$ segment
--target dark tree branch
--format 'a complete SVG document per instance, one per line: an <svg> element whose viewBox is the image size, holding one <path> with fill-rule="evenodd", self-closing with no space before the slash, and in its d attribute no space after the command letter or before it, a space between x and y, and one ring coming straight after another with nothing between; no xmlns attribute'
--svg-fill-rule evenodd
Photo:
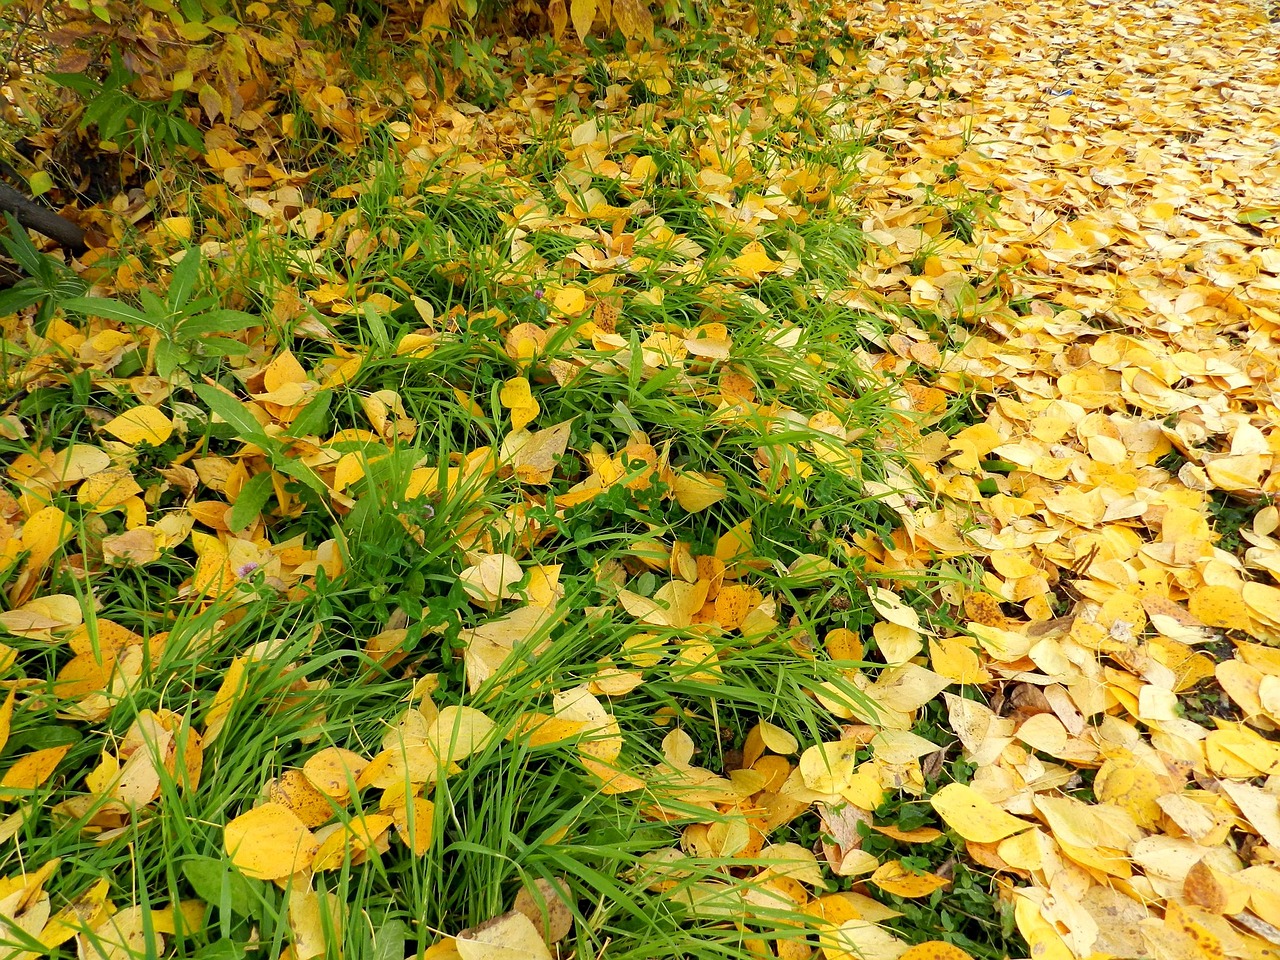
<svg viewBox="0 0 1280 960"><path fill-rule="evenodd" d="M62 247L73 250L80 250L85 247L84 232L78 225L33 201L7 185L0 184L0 212L11 212L22 226L34 230L55 241Z"/></svg>

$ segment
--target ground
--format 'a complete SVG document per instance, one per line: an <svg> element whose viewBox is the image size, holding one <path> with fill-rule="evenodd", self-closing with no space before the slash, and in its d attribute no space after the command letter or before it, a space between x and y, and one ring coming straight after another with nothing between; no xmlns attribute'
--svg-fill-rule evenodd
<svg viewBox="0 0 1280 960"><path fill-rule="evenodd" d="M501 38L483 48L492 61L431 76L410 36L360 21L248 28L240 101L202 93L186 128L114 164L125 186L64 210L89 231L89 250L71 259L19 233L6 247L37 279L4 300L3 665L0 746L2 957L635 957L757 957L894 960L1276 957L1280 904L1280 438L1272 386L1280 359L1280 25L1248 3L952 3L720 8L680 40Z"/></svg>

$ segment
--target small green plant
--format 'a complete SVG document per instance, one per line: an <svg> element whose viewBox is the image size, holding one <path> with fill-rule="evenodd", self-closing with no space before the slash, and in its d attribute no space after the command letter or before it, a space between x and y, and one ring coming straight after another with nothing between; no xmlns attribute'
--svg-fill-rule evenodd
<svg viewBox="0 0 1280 960"><path fill-rule="evenodd" d="M139 293L142 310L116 299L89 297L73 297L62 302L61 306L69 312L115 320L127 326L140 326L157 330L162 335L155 349L155 370L160 377L168 379L180 370L192 375L204 372L211 362L228 356L244 354L248 349L245 343L230 336L262 323L261 319L245 312L218 308L216 296L191 299L200 273L201 257L198 249L190 248L173 270L167 296L163 299L145 288Z"/></svg>
<svg viewBox="0 0 1280 960"><path fill-rule="evenodd" d="M88 286L57 258L41 253L32 242L26 231L11 213L6 213L8 235L0 235L0 243L8 254L29 276L0 294L0 316L6 316L36 305L35 326L37 333L42 333L60 304L83 293Z"/></svg>
<svg viewBox="0 0 1280 960"><path fill-rule="evenodd" d="M1261 508L1268 505L1272 500L1266 496L1260 502L1252 503L1237 499L1221 491L1216 490L1211 493L1209 508L1213 518L1212 525L1220 537L1217 546L1221 549L1233 552L1239 551L1245 544L1239 532L1252 526L1254 517Z"/></svg>
<svg viewBox="0 0 1280 960"><path fill-rule="evenodd" d="M165 152L175 151L179 147L202 149L203 141L200 131L182 115L182 91L175 91L167 102L143 100L130 93L128 87L138 77L121 62L118 51L112 50L110 70L102 80L95 79L84 72L47 74L50 80L79 94L85 102L80 124L81 131L95 125L100 139L114 142L144 157L158 148Z"/></svg>

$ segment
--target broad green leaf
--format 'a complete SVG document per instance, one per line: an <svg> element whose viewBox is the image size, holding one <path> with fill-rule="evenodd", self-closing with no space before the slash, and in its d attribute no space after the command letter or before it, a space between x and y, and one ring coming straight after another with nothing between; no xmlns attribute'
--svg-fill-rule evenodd
<svg viewBox="0 0 1280 960"><path fill-rule="evenodd" d="M252 891L249 881L234 871L222 860L205 857L194 857L182 863L182 871L197 896L202 900L224 911L241 916L250 916L252 909Z"/></svg>
<svg viewBox="0 0 1280 960"><path fill-rule="evenodd" d="M50 191L53 187L53 182L51 176L45 171L41 170L32 174L28 181L30 192L33 197L38 197Z"/></svg>
<svg viewBox="0 0 1280 960"><path fill-rule="evenodd" d="M1237 223L1244 225L1251 225L1263 222L1271 219L1280 218L1280 209L1255 208L1243 211L1236 218Z"/></svg>
<svg viewBox="0 0 1280 960"><path fill-rule="evenodd" d="M52 259L41 254L32 242L26 230L17 220L12 213L6 212L5 217L9 232L7 236L0 236L0 242L9 254L23 269L30 277L42 276L47 270L48 262Z"/></svg>
<svg viewBox="0 0 1280 960"><path fill-rule="evenodd" d="M167 299L170 309L176 311L181 309L188 301L198 279L201 261L201 254L198 247L188 247L181 261L173 268Z"/></svg>
<svg viewBox="0 0 1280 960"><path fill-rule="evenodd" d="M329 419L328 413L333 395L333 390L322 390L313 397L293 421L286 433L291 437L300 437L319 434L328 423Z"/></svg>
<svg viewBox="0 0 1280 960"><path fill-rule="evenodd" d="M157 375L164 379L168 379L176 371L183 361L184 353L182 349L172 341L167 339L162 339L156 344L155 353L155 366Z"/></svg>
<svg viewBox="0 0 1280 960"><path fill-rule="evenodd" d="M273 465L276 470L298 480L314 491L323 495L327 494L328 488L316 473L309 467L300 461L286 458L282 456L272 458Z"/></svg>
<svg viewBox="0 0 1280 960"><path fill-rule="evenodd" d="M183 321L178 328L183 336L201 336L213 334L238 332L253 326L260 325L264 322L262 318L241 311L226 309L220 309L207 312Z"/></svg>
<svg viewBox="0 0 1280 960"><path fill-rule="evenodd" d="M249 352L250 347L242 342L224 337L214 336L207 336L200 339L204 354L208 356L240 356Z"/></svg>
<svg viewBox="0 0 1280 960"><path fill-rule="evenodd" d="M16 286L0 293L0 316L8 316L17 312L40 301L47 294L43 290L26 282L21 286Z"/></svg>
<svg viewBox="0 0 1280 960"><path fill-rule="evenodd" d="M374 936L374 944L372 960L403 960L406 953L406 942L407 930L404 923L398 919L379 924Z"/></svg>
<svg viewBox="0 0 1280 960"><path fill-rule="evenodd" d="M273 444L261 425L242 402L211 385L199 384L192 388L209 409L235 428L237 435L241 440L251 442L269 449Z"/></svg>
<svg viewBox="0 0 1280 960"><path fill-rule="evenodd" d="M273 492L270 471L265 471L252 477L242 488L228 515L227 522L232 532L247 529L260 515Z"/></svg>
<svg viewBox="0 0 1280 960"><path fill-rule="evenodd" d="M150 327L156 326L154 320L138 309L113 299L94 297L76 297L63 302L62 306L65 311L82 315L93 316L128 324L138 324Z"/></svg>

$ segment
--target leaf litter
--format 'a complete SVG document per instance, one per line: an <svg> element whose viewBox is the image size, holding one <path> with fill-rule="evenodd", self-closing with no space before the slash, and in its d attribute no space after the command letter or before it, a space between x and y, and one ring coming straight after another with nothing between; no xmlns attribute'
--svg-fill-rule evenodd
<svg viewBox="0 0 1280 960"><path fill-rule="evenodd" d="M315 878L391 855L426 856L443 822L439 786L502 740L569 750L593 786L679 827L670 846L636 865L649 889L709 923L747 924L757 955L960 959L957 945L902 940L893 903L927 899L954 883L951 867L920 868L910 851L951 831L969 863L991 874L1031 957L1271 958L1280 947L1280 548L1273 382L1280 314L1277 30L1248 3L834 5L819 21L762 30L754 13L726 10L724 23L761 72L721 69L684 97L671 96L675 54L633 46L606 66L659 98L635 107L611 91L556 143L566 162L553 183L522 176L515 161L583 70L576 55L487 113L404 84L418 121L390 125L408 196L499 191L502 257L483 262L453 237L448 282L483 264L500 287L538 289L537 321L490 309L444 313L400 286L347 283L389 234L358 205L336 218L306 198L311 171L275 166L270 138L233 105L210 102L199 202L228 215L195 232L185 196L146 195L149 212L100 207L83 214L105 239L78 266L100 296L132 296L145 281L121 245L127 216L152 217L155 252L219 264L245 245L246 215L313 245L292 273L319 279L280 294L218 385L156 377L157 334L92 305L53 319L39 334L26 317L5 320L15 394L63 387L74 370L117 401L74 442L44 437L8 460L3 517L7 634L58 650L54 695L10 646L0 741L17 714L46 709L86 735L125 704L132 716L83 778L62 766L70 745L25 746L5 762L0 797L21 807L0 824L13 865L27 824L67 823L107 845L163 812L169 786L194 792L234 710L285 709L252 701L256 676L283 668L300 699L324 690L300 665L306 650L271 640L238 653L210 699L177 709L134 707L173 635L127 630L85 602L103 568L150 570L185 549L182 604L232 619L264 589L284 598L342 580L347 544L274 535L304 508L346 513L360 488L400 446L430 434L395 389L359 394L360 420L336 421L327 404L376 360L370 344L345 338L344 317L387 335L386 315L408 306L421 323L383 351L425 361L461 337L486 337L509 364L496 395L455 398L493 439L407 471L398 520L421 545L431 513L454 503L457 587L480 616L459 632L466 704L435 675L403 673L407 706L365 750L323 746L245 792L222 830L222 849L238 873L288 888L292 956L321 956L342 908L314 890ZM889 534L841 529L836 554L796 557L784 577L813 584L854 559L867 583L868 631L833 627L792 653L840 664L840 679L811 687L829 726L806 739L761 717L738 742L738 762L712 765L673 711L656 716L662 752L641 764L617 717L628 696L660 674L715 689L735 668L731 660L782 631L784 599L756 528L723 510L741 486L806 507L805 483L828 471L856 478L897 517ZM883 476L864 475L865 429L849 421L850 396L778 398L756 369L761 358L806 356L807 331L787 323L743 344L724 317L747 308L769 325L762 281L796 276L813 255L798 233L814 204L829 204L866 236L866 258L803 284L807 297L843 309L862 341L851 349L895 410ZM550 681L545 702L504 729L486 711L487 697L535 666L569 600L549 540L576 506L634 502L654 494L715 528L700 545L654 532L599 572L606 602L571 615L617 617L635 627L593 675ZM657 382L705 403L724 436L794 436L754 450L755 475L735 478L681 465L661 439L634 427L605 442L576 443L573 420L544 422L547 397L582 379ZM50 951L75 938L85 956L121 956L204 922L200 901L144 911L96 884L55 909L44 889L61 865L53 858L0 880L0 914ZM438 942L428 957L554 956L580 917L560 879L524 887L508 911ZM655 123L692 116L680 154L692 170L690 202L741 246L717 250L653 214ZM379 109L366 88L334 86L308 60L293 82L321 128L356 143ZM696 322L620 325L619 316L695 284L703 309ZM788 160L788 148L818 124L824 137L861 143L850 165ZM371 663L403 670L405 624L389 624L365 648ZM876 822L892 796L928 805L925 826ZM796 66L798 42L817 29L829 63L823 73ZM913 588L923 574L967 568L925 604ZM1231 550L1214 525L1225 506L1249 509ZM586 34L597 11L577 2L548 16ZM7 413L0 428L9 440L40 437L39 424ZM937 783L945 750L968 763L966 782ZM782 911L805 918L814 938L776 936ZM269 330L274 323L313 341L302 360ZM697 857L726 863L721 879L685 880ZM613 16L631 34L653 30L630 5ZM333 187L330 200L367 196L373 178ZM1191 709L1206 685L1222 695L1215 717ZM941 719L952 747L920 735L924 716ZM261 34L257 56L281 63L281 42ZM822 826L818 843L793 842L806 817ZM506 484L523 492L500 510L489 495ZM864 850L873 834L896 843L885 856ZM46 815L23 803L59 796ZM140 350L141 372L116 374Z"/></svg>

